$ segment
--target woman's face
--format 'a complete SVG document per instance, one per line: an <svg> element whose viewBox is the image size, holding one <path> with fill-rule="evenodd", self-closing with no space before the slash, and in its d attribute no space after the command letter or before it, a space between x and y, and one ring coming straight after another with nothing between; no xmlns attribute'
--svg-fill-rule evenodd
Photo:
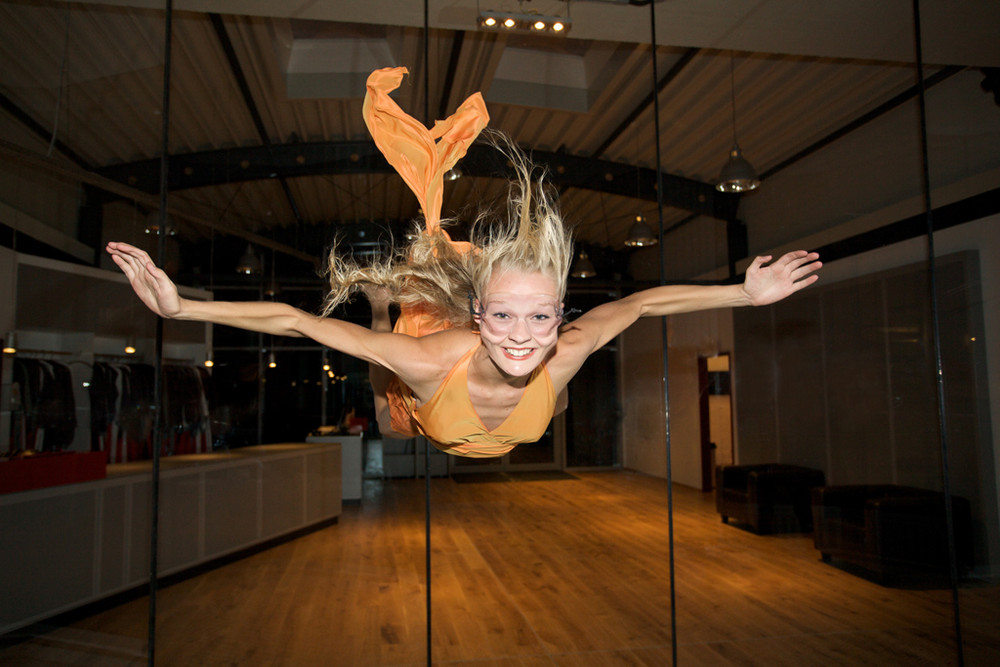
<svg viewBox="0 0 1000 667"><path fill-rule="evenodd" d="M475 319L479 323L481 340L495 366L508 376L519 377L529 375L548 356L558 340L558 329L562 321L562 304L558 301L556 281L542 273L524 273L516 271L507 271L493 276L487 285Z"/></svg>

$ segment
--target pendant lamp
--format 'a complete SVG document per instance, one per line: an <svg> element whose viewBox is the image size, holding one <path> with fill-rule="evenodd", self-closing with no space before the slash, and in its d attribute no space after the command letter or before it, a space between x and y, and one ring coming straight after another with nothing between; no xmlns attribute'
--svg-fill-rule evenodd
<svg viewBox="0 0 1000 667"><path fill-rule="evenodd" d="M3 353L6 354L16 354L17 350L16 333L12 331L5 336L4 340Z"/></svg>
<svg viewBox="0 0 1000 667"><path fill-rule="evenodd" d="M254 252L251 244L248 244L246 252L241 257L236 267L236 272L242 274L251 276L262 274L262 264L260 259Z"/></svg>
<svg viewBox="0 0 1000 667"><path fill-rule="evenodd" d="M733 58L731 53L730 58L732 119L733 129L733 146L729 154L729 158L720 173L716 187L719 192L737 193L755 190L761 183L755 170L743 155L736 138L736 123L735 88L733 66Z"/></svg>
<svg viewBox="0 0 1000 667"><path fill-rule="evenodd" d="M574 278L590 278L597 275L596 269L586 250L581 249L580 252L571 269L570 275Z"/></svg>
<svg viewBox="0 0 1000 667"><path fill-rule="evenodd" d="M646 222L645 217L640 214L635 216L635 221L629 231L628 237L625 241L625 245L629 247L642 247L656 245L659 241L652 229Z"/></svg>

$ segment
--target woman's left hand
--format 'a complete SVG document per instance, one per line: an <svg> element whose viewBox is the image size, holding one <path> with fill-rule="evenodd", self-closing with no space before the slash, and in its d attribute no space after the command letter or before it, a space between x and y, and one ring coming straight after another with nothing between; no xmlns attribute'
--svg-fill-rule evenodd
<svg viewBox="0 0 1000 667"><path fill-rule="evenodd" d="M818 278L815 272L822 267L818 253L801 250L788 253L770 264L771 256L757 256L747 270L742 290L751 305L758 306L777 302L815 282Z"/></svg>

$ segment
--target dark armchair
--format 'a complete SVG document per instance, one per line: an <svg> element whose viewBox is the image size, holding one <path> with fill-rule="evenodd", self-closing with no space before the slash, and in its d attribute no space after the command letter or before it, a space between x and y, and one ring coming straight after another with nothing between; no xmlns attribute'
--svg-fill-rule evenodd
<svg viewBox="0 0 1000 667"><path fill-rule="evenodd" d="M751 465L719 466L716 470L716 507L724 523L728 523L730 518L749 525L753 531L761 534L795 532L808 532L812 527L812 516L810 506L810 492L813 487L822 486L825 482L824 473L819 470L787 464L761 464Z"/></svg>
<svg viewBox="0 0 1000 667"><path fill-rule="evenodd" d="M943 577L950 570L944 497L943 493L912 487L886 484L821 487L813 490L814 542L824 561L839 560L866 570L882 583L918 577ZM965 498L952 496L952 507L957 561L960 572L972 565L971 507Z"/></svg>

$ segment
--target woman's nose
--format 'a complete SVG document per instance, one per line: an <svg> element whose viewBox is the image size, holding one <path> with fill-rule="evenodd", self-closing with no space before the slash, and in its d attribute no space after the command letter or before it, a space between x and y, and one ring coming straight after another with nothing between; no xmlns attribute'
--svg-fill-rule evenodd
<svg viewBox="0 0 1000 667"><path fill-rule="evenodd" d="M532 334L525 320L519 317L516 320L508 336L512 341L520 343L526 342L531 339Z"/></svg>

